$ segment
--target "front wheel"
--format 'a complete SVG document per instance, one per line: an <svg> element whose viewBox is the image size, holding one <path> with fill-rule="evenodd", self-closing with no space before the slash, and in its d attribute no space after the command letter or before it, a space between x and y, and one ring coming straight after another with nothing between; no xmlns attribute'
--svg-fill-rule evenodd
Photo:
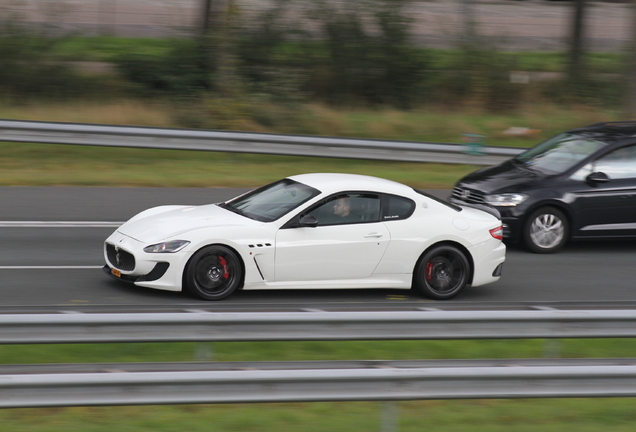
<svg viewBox="0 0 636 432"><path fill-rule="evenodd" d="M240 259L234 251L224 246L218 245L212 245L204 248L195 253L186 267L184 278L185 289L190 293L195 296L205 300L219 300L228 296L234 292L241 282L242 276L242 268Z"/></svg>
<svg viewBox="0 0 636 432"><path fill-rule="evenodd" d="M429 298L442 300L454 297L466 286L469 278L470 266L468 260L463 252L452 246L445 245L435 247L424 254L416 266L414 277L414 285L420 293Z"/></svg>
<svg viewBox="0 0 636 432"><path fill-rule="evenodd" d="M569 233L569 224L567 219L561 211L550 207L545 207L537 210L532 213L525 224L524 231L524 241L527 248L533 252L546 254L556 252L562 248L567 241Z"/></svg>

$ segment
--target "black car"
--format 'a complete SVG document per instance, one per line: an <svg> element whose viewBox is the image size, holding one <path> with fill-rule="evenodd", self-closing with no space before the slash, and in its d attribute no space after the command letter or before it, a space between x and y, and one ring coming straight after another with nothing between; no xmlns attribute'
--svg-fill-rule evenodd
<svg viewBox="0 0 636 432"><path fill-rule="evenodd" d="M593 239L608 239L636 237L636 122L612 122L595 124L563 133L551 138L499 165L482 169L468 175L457 183L452 192L451 201L458 204L488 204L499 210L504 224L504 238L511 241L522 241L531 251L539 253L550 253L558 251L568 240Z"/></svg>

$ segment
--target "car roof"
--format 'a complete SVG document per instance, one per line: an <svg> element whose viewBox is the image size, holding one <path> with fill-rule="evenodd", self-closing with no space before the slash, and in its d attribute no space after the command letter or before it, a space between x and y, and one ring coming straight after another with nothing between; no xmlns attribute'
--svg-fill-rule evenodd
<svg viewBox="0 0 636 432"><path fill-rule="evenodd" d="M584 127L573 129L567 132L574 134L581 135L610 144L621 143L626 140L631 141L636 141L636 122L632 121L625 121L623 122L608 122L592 124Z"/></svg>
<svg viewBox="0 0 636 432"><path fill-rule="evenodd" d="M290 176L289 178L317 189L324 193L328 194L347 190L350 191L372 191L405 195L413 192L412 188L403 184L393 181L376 177L363 175L338 173L313 173Z"/></svg>

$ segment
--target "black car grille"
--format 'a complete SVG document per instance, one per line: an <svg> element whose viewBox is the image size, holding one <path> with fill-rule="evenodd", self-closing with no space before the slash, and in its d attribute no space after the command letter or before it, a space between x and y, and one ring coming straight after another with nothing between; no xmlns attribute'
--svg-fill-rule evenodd
<svg viewBox="0 0 636 432"><path fill-rule="evenodd" d="M456 200L468 203L469 204L485 204L485 195L483 192L473 189L458 186L453 189L451 197Z"/></svg>
<svg viewBox="0 0 636 432"><path fill-rule="evenodd" d="M133 255L121 249L117 250L114 246L110 244L106 244L107 257L111 265L118 269L126 271L132 271L135 267L135 259Z"/></svg>

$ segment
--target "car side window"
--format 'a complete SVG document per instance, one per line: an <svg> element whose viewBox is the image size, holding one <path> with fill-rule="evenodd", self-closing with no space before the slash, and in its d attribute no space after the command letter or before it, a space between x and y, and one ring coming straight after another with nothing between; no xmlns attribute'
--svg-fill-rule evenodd
<svg viewBox="0 0 636 432"><path fill-rule="evenodd" d="M609 179L621 179L636 178L636 146L631 146L618 149L604 156L593 162L587 164L570 177L574 180L584 181L587 176L593 172L601 172L607 175Z"/></svg>
<svg viewBox="0 0 636 432"><path fill-rule="evenodd" d="M397 220L401 220L410 217L415 208L415 203L410 199L393 195L385 195L384 200L384 209L382 217L382 221Z"/></svg>
<svg viewBox="0 0 636 432"><path fill-rule="evenodd" d="M343 193L331 197L323 203L307 212L306 215L314 216L318 222L318 226L334 225L358 223L378 222L380 213L380 198L378 194L358 193Z"/></svg>
<svg viewBox="0 0 636 432"><path fill-rule="evenodd" d="M595 172L603 172L611 179L619 179L636 178L636 146L630 146L628 147L620 148L604 156L596 161L593 168Z"/></svg>

